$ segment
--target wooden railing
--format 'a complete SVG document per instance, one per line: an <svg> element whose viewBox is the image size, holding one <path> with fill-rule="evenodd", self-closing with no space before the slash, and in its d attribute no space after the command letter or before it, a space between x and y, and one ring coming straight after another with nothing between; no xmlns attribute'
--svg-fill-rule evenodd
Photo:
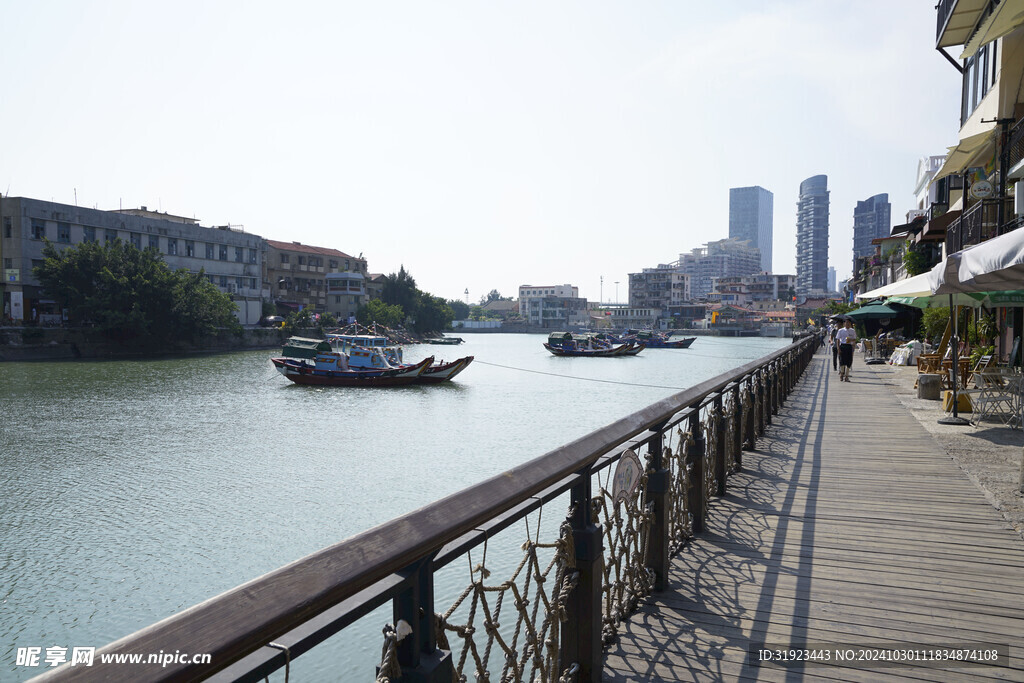
<svg viewBox="0 0 1024 683"><path fill-rule="evenodd" d="M606 612L636 607L637 593L622 599L620 580L603 571L611 551L636 556L652 590L665 590L671 557L691 534L702 532L713 497L725 495L728 476L742 468L742 450L754 448L821 343L809 335L774 353L674 395L493 478L317 552L170 617L96 651L93 666L64 666L41 676L40 681L121 681L260 680L389 601L393 605L394 625L404 622L412 630L391 629L391 659L402 680L451 681L456 666L451 653L437 646L445 622L434 606L434 573L551 501L569 494L570 511L554 544L570 554L558 576L549 608L558 623L542 639L549 653L556 652L551 672L513 678L589 681L601 679L604 644L616 625ZM598 523L602 506L620 515L620 501L601 503L612 469L646 447L646 460L636 501L622 504L637 521L631 538L611 537ZM154 652L208 653L210 664L180 662L126 665L100 662L104 656ZM537 643L526 643L522 659L541 667ZM666 444L678 437L675 454Z"/></svg>

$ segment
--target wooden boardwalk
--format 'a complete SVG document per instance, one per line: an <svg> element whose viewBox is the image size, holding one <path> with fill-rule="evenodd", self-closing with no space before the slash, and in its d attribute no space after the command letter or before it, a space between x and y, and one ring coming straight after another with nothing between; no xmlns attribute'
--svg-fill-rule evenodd
<svg viewBox="0 0 1024 683"><path fill-rule="evenodd" d="M744 453L744 472L731 479L727 497L712 500L707 530L674 559L669 591L653 596L620 630L620 638L606 654L605 681L699 681L744 680L913 681L1024 680L1024 540L1016 534L939 445L874 374L855 361L853 381L844 384L819 353L754 451ZM931 645L982 643L1009 645L1009 667L922 666L878 666L835 664L835 650L897 643ZM748 647L761 643L780 645L820 644L833 660L832 664L757 665L748 655Z"/></svg>

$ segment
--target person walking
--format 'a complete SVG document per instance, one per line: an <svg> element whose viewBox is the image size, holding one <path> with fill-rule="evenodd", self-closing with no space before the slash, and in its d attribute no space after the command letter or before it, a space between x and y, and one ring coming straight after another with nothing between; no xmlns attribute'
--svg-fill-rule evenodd
<svg viewBox="0 0 1024 683"><path fill-rule="evenodd" d="M857 336L851 320L847 320L844 327L836 333L836 342L838 346L839 364L840 381L850 381L854 351L854 345L857 340Z"/></svg>
<svg viewBox="0 0 1024 683"><path fill-rule="evenodd" d="M838 327L834 322L829 329L829 344L832 354L833 370L837 372L839 368L838 363L838 355L839 351L837 342L836 341L836 335L838 331Z"/></svg>

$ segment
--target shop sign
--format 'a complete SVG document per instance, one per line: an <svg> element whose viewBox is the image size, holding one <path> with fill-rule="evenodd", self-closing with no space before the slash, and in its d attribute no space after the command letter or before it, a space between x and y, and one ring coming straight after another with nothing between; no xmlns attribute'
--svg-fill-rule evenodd
<svg viewBox="0 0 1024 683"><path fill-rule="evenodd" d="M978 180L970 188L970 194L977 199L983 199L991 197L994 191L991 182L986 180Z"/></svg>
<svg viewBox="0 0 1024 683"><path fill-rule="evenodd" d="M4 282L10 282L17 283L20 279L20 269L5 269L4 274Z"/></svg>

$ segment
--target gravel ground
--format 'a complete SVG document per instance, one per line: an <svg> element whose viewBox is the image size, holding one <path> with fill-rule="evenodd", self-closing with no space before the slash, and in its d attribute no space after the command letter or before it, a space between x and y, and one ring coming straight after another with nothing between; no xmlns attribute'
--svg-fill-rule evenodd
<svg viewBox="0 0 1024 683"><path fill-rule="evenodd" d="M986 420L978 425L959 426L938 424L938 420L947 415L942 411L941 402L917 398L915 384L918 374L916 366L865 365L859 356L854 363L854 373L864 376L869 373L881 379L919 422L936 440L1015 530L1024 538L1024 495L1020 490L1024 484L1024 431L1004 426L997 420ZM963 417L971 419L969 412Z"/></svg>

